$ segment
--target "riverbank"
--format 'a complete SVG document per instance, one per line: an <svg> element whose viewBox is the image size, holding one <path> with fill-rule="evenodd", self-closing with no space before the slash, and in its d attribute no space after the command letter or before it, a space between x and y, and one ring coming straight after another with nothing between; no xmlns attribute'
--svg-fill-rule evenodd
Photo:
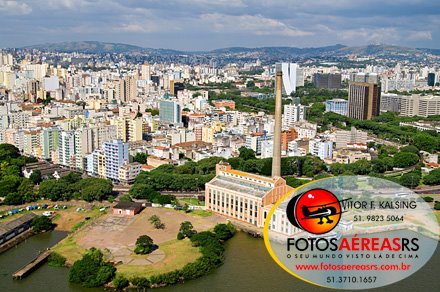
<svg viewBox="0 0 440 292"><path fill-rule="evenodd" d="M197 232L213 229L217 223L227 223L226 219L217 215L201 216L165 208L146 208L139 214L135 216L112 215L110 212L88 222L55 246L53 251L65 257L68 267L81 258L88 248L94 247L102 251L106 260L114 265L118 273L128 278L132 278L136 276L151 276L164 274L181 269L188 264L195 262L203 256L198 247L193 247L189 239L177 240L176 238L181 222L190 221ZM149 255L138 255L134 254L135 243L138 237L145 234L149 235L159 248ZM154 215L158 216L165 227L161 229L157 229L149 222L149 218Z"/></svg>

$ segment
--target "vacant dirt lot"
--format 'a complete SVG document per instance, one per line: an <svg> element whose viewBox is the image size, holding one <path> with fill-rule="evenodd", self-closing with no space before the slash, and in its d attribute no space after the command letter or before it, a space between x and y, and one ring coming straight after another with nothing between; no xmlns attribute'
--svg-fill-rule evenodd
<svg viewBox="0 0 440 292"><path fill-rule="evenodd" d="M83 248L88 248L95 247L105 251L109 259L116 263L120 263L138 265L146 265L160 261L165 258L165 254L160 250L160 244L175 239L180 227L180 223L184 221L190 221L196 230L200 231L212 228L218 223L225 223L227 219L214 215L207 217L194 216L170 209L160 208L146 208L139 214L133 217L109 214L103 216L99 218L74 235L75 243ZM153 239L154 243L159 245L159 249L154 252L149 256L142 259L134 257L133 252L137 238L144 233ZM165 225L165 229L155 229L148 220L153 215L157 215Z"/></svg>

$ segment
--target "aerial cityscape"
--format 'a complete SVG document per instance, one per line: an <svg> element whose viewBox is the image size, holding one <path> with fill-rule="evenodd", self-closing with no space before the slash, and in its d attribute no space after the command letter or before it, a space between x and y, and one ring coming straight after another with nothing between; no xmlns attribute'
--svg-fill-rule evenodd
<svg viewBox="0 0 440 292"><path fill-rule="evenodd" d="M422 1L398 1L404 8L391 1L360 1L356 4L345 1L318 1L292 9L290 1L236 1L189 1L162 3L155 1L107 1L41 1L41 7L30 1L0 1L0 14L3 23L0 56L0 291L102 291L106 289L137 291L148 289L194 291L294 291L298 290L325 291L288 275L268 255L263 240L265 227L282 237L311 235L284 219L285 204L279 202L287 195L318 180L339 177L363 177L356 185L355 198L363 199L375 189L361 193L370 178L381 192L390 184L402 190L392 196L406 202L419 196L440 221L440 81L439 4ZM437 291L440 287L433 277L438 271L440 257L437 251L426 266L409 278L375 291ZM421 221L430 222L421 214L394 225L363 223L360 230L353 226L360 213L350 211L333 232L334 237L370 229L416 228ZM438 227L432 224L417 231L437 239ZM371 15L370 25L350 14L363 9ZM415 20L414 26L393 24L392 19ZM387 211L377 210L370 213L387 217ZM353 20L353 29L343 25L344 20Z"/></svg>

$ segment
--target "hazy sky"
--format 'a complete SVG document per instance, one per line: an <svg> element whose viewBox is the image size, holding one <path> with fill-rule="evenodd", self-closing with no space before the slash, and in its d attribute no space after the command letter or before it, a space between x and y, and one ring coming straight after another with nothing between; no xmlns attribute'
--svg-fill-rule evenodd
<svg viewBox="0 0 440 292"><path fill-rule="evenodd" d="M381 43L420 47L440 48L440 1L436 0L425 1L421 0L308 0L127 0L24 0L20 1L0 0L0 47L15 47L52 42L87 40L128 43L145 47L193 50L201 50L237 46L255 47L262 46L284 46L307 47L338 44L359 45Z"/></svg>

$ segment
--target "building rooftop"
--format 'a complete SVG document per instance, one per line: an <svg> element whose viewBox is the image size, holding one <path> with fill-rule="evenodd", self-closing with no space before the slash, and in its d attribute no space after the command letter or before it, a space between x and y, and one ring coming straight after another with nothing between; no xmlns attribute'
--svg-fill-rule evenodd
<svg viewBox="0 0 440 292"><path fill-rule="evenodd" d="M262 186L258 184L250 182L246 182L242 180L229 177L222 176L218 176L208 183L215 186L231 190L235 192L245 193L260 198L264 197L272 188L268 187Z"/></svg>
<svg viewBox="0 0 440 292"><path fill-rule="evenodd" d="M5 224L0 224L0 236L11 231L12 230L20 226L25 223L29 222L30 221L35 217L37 216L35 213L31 212L29 213L27 213L22 216L18 218L8 222Z"/></svg>
<svg viewBox="0 0 440 292"><path fill-rule="evenodd" d="M142 204L141 203L133 202L120 202L112 208L117 209L134 210L136 210L142 208Z"/></svg>
<svg viewBox="0 0 440 292"><path fill-rule="evenodd" d="M274 182L273 179L272 179L268 177L257 175L241 171L232 169L230 170L224 171L226 172L240 176L249 178L253 178L254 179L263 181L272 183Z"/></svg>

